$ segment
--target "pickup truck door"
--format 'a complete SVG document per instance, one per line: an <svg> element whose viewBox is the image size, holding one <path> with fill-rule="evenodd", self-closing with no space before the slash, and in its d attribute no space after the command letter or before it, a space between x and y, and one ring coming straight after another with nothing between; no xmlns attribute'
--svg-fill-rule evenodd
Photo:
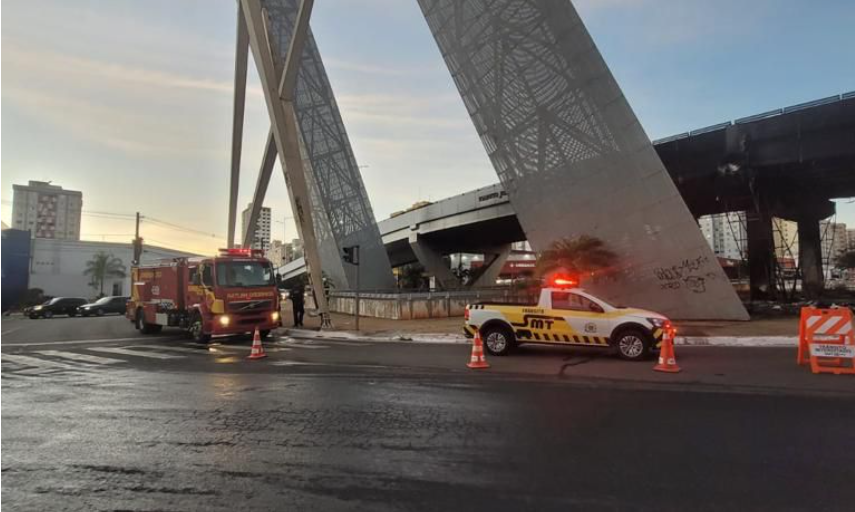
<svg viewBox="0 0 855 512"><path fill-rule="evenodd" d="M558 328L555 332L562 342L587 345L607 345L609 337L614 326L613 320L608 317L600 306L584 296L568 291L552 291L550 315L564 318L566 324Z"/></svg>

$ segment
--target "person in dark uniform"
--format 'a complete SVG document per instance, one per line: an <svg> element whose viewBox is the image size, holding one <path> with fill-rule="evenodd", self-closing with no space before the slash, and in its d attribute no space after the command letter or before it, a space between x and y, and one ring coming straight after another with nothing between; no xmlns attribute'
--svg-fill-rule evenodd
<svg viewBox="0 0 855 512"><path fill-rule="evenodd" d="M292 306L294 323L294 327L303 327L304 305L304 288L302 284L298 284L289 291L289 298L292 302Z"/></svg>

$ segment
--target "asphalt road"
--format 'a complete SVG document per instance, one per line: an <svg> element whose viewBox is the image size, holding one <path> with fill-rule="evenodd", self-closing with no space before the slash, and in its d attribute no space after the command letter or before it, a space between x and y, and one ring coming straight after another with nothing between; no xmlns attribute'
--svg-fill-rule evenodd
<svg viewBox="0 0 855 512"><path fill-rule="evenodd" d="M463 368L467 347L279 339L268 344L269 359L247 362L249 339L228 339L209 348L196 346L173 333L154 338L139 336L124 319L115 317L37 321L4 319L2 325L2 475L3 499L9 510L837 510L850 510L855 496L850 462L855 444L855 392L801 393L785 387L773 391L756 387L602 378L585 374L553 373L581 356L573 352L532 350L517 358L491 359L495 369L474 373ZM631 368L605 357L600 368Z"/></svg>

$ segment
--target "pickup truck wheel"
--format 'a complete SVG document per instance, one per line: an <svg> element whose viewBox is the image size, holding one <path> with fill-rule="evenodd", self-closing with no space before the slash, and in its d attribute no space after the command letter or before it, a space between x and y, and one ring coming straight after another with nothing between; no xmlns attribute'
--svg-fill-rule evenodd
<svg viewBox="0 0 855 512"><path fill-rule="evenodd" d="M641 361L647 359L650 354L651 342L649 336L637 329L627 329L619 332L614 341L614 347L619 357L626 360L635 361Z"/></svg>
<svg viewBox="0 0 855 512"><path fill-rule="evenodd" d="M495 325L480 329L480 331L485 348L491 355L500 356L506 355L513 348L515 344L513 333L508 329L502 326Z"/></svg>
<svg viewBox="0 0 855 512"><path fill-rule="evenodd" d="M203 330L203 323L201 315L195 313L191 318L190 325L188 331L193 340L198 343L208 343L211 338L210 334L205 334Z"/></svg>

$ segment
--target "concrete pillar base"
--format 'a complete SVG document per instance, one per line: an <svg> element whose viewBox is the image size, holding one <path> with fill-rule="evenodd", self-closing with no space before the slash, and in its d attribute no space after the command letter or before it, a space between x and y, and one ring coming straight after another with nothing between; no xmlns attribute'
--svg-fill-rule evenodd
<svg viewBox="0 0 855 512"><path fill-rule="evenodd" d="M501 271L511 252L511 244L506 244L501 246L483 250L485 259L485 265L481 274L475 281L470 284L470 287L477 288L490 287L495 286L495 282Z"/></svg>
<svg viewBox="0 0 855 512"><path fill-rule="evenodd" d="M426 240L416 233L410 235L409 242L411 247L419 262L425 269L427 273L435 278L436 286L442 289L451 289L460 287L460 282L443 260L443 254L434 247Z"/></svg>
<svg viewBox="0 0 855 512"><path fill-rule="evenodd" d="M756 212L746 211L748 247L748 256L750 283L750 300L774 300L777 296L773 231L771 214L767 212Z"/></svg>

